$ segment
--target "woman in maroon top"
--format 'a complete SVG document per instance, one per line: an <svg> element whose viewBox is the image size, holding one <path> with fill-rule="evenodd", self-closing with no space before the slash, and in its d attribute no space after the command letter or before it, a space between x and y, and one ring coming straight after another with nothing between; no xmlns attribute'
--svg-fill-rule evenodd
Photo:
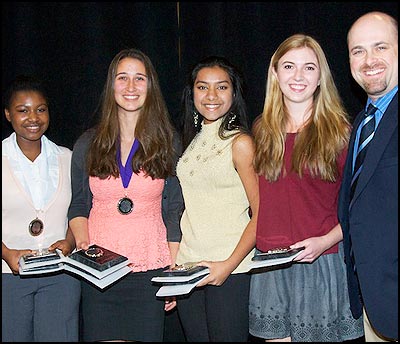
<svg viewBox="0 0 400 344"><path fill-rule="evenodd" d="M252 275L250 297L250 334L267 340L323 342L351 340L363 336L362 319L355 320L351 315L347 293L346 275L341 243L342 233L337 217L337 200L347 149L350 125L332 76L324 53L318 42L310 36L296 34L286 39L278 48L272 57L269 68L264 108L254 125L256 148L255 168L259 175L260 204L257 227L257 250L264 252L274 248L288 246L294 248L305 246L304 250L295 258L296 262L260 271Z"/></svg>

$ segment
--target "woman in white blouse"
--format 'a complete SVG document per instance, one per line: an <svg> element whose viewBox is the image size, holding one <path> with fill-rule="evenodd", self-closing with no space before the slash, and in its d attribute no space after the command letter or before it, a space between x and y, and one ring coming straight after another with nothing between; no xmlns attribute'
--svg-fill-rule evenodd
<svg viewBox="0 0 400 344"><path fill-rule="evenodd" d="M65 342L78 341L79 329L79 316L80 284L79 280L65 273L41 274L30 277L23 277L18 274L18 261L22 255L36 251L60 249L64 255L69 254L75 247L74 239L68 227L67 213L71 197L70 164L72 152L68 149L57 145L44 136L49 124L49 108L47 96L41 82L31 77L19 76L11 84L5 95L5 116L12 126L14 131L11 135L2 141L2 326L2 342L46 342L50 341Z"/></svg>

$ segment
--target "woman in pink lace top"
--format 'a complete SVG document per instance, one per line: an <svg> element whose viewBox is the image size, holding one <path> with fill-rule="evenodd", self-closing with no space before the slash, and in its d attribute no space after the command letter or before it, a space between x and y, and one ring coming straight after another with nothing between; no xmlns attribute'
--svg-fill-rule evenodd
<svg viewBox="0 0 400 344"><path fill-rule="evenodd" d="M128 257L131 262L132 272L102 292L87 282L82 282L82 341L122 340L135 341L163 341L164 313L164 300L158 300L155 295L159 286L152 285L150 280L164 269L174 263L180 236L179 222L183 207L183 202L180 187L175 175L175 166L179 151L179 143L174 140L174 130L160 88L156 72L149 58L141 50L127 49L118 53L111 62L103 93L100 123L94 128L90 129L81 136L74 146L72 161L72 178L73 192L69 215L70 225L76 239L77 248L87 249L90 244L96 244Z"/></svg>

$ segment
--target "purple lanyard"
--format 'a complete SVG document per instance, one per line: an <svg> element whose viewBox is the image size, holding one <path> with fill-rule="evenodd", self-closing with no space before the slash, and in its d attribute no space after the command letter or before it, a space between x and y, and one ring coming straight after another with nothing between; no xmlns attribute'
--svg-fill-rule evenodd
<svg viewBox="0 0 400 344"><path fill-rule="evenodd" d="M121 156L121 151L120 144L117 150L117 160L123 185L125 189L128 187L131 177L133 173L132 166L132 160L133 156L139 147L139 141L135 138L134 142L133 143L127 160L125 166L122 165Z"/></svg>

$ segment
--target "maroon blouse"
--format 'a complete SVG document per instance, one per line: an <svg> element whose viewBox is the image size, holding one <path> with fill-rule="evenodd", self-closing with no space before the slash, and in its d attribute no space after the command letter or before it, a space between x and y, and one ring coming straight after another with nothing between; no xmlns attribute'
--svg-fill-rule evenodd
<svg viewBox="0 0 400 344"><path fill-rule="evenodd" d="M347 148L342 152L337 160L339 176L335 182L322 181L321 179L311 177L309 171L304 172L302 178L290 170L292 155L296 133L288 133L286 138L284 159L287 175L272 183L260 176L259 180L260 202L257 229L257 240L256 245L258 249L264 252L277 247L288 246L298 241L311 237L325 235L338 223L337 212L338 195L347 152ZM323 253L337 253L337 244Z"/></svg>

